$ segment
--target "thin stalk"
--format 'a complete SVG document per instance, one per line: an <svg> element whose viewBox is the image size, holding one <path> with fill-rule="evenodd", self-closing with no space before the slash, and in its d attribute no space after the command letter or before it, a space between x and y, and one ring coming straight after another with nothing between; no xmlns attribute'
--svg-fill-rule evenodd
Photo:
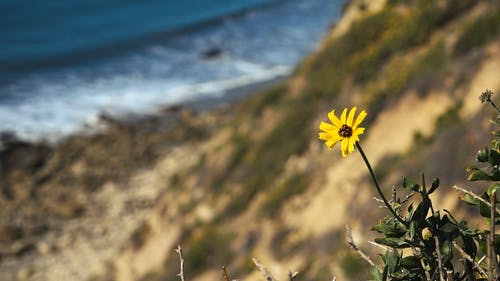
<svg viewBox="0 0 500 281"><path fill-rule="evenodd" d="M499 276L499 272L500 270L497 259L497 254L495 250L494 237L495 239L495 231L496 201L496 190L494 189L491 194L490 203L492 207L490 209L490 234L488 238L489 246L489 266L490 276L492 279L494 275L493 273L495 272L498 280Z"/></svg>
<svg viewBox="0 0 500 281"><path fill-rule="evenodd" d="M369 171L376 188L385 205L395 218L401 223L405 226L408 227L407 222L406 222L398 215L397 214L386 198L381 189L378 181L370 164L359 142L356 142L355 144L359 151Z"/></svg>
<svg viewBox="0 0 500 281"><path fill-rule="evenodd" d="M495 108L498 113L500 113L500 110L498 106L490 99L487 101Z"/></svg>

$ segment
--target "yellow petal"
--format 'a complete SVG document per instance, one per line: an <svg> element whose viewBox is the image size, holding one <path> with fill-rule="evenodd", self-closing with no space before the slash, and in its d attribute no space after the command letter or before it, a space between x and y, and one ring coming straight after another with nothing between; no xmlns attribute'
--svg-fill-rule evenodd
<svg viewBox="0 0 500 281"><path fill-rule="evenodd" d="M338 143L339 140L340 142L340 139L333 139L333 138L329 140L324 144L328 145L326 146L331 149L332 148Z"/></svg>
<svg viewBox="0 0 500 281"><path fill-rule="evenodd" d="M347 108L345 108L342 112L340 118L340 120L342 124L346 124L346 121L347 117L346 119L347 112Z"/></svg>
<svg viewBox="0 0 500 281"><path fill-rule="evenodd" d="M328 116L333 125L337 127L337 129L340 129L342 126L342 124L337 116L335 114L333 109L332 111L328 113Z"/></svg>
<svg viewBox="0 0 500 281"><path fill-rule="evenodd" d="M329 140L331 138L331 134L323 132L320 132L319 135L319 139L324 140Z"/></svg>
<svg viewBox="0 0 500 281"><path fill-rule="evenodd" d="M348 152L350 153L354 152L354 147L356 140L355 138L351 137L350 139L349 137Z"/></svg>
<svg viewBox="0 0 500 281"><path fill-rule="evenodd" d="M355 114L357 109L357 107L353 107L350 111L348 116L347 118L347 122L346 124L350 127L352 128Z"/></svg>
<svg viewBox="0 0 500 281"><path fill-rule="evenodd" d="M356 137L364 133L365 128L361 127L357 128L356 128L353 133L353 136L357 136Z"/></svg>
<svg viewBox="0 0 500 281"><path fill-rule="evenodd" d="M320 130L322 130L326 132L338 132L338 128L331 124L325 122L321 122L320 125Z"/></svg>
<svg viewBox="0 0 500 281"><path fill-rule="evenodd" d="M344 138L345 139L342 139L341 145L341 149L342 157L346 158L348 151L348 139Z"/></svg>
<svg viewBox="0 0 500 281"><path fill-rule="evenodd" d="M355 130L357 129L357 128L360 124L365 118L367 116L367 112L364 110L361 112L360 112L354 123L352 127L354 131Z"/></svg>
<svg viewBox="0 0 500 281"><path fill-rule="evenodd" d="M321 132L319 134L319 139L327 141L332 140L337 141L341 140L341 137L336 134L333 134Z"/></svg>

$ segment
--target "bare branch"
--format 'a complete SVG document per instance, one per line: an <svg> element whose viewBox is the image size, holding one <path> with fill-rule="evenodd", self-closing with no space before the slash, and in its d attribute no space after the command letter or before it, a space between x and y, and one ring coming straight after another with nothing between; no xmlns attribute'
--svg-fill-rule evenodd
<svg viewBox="0 0 500 281"><path fill-rule="evenodd" d="M463 257L468 261L473 264L474 267L484 276L488 276L488 275L479 264L474 261L461 247L460 248L454 240L452 243L454 247L460 254Z"/></svg>
<svg viewBox="0 0 500 281"><path fill-rule="evenodd" d="M456 185L454 185L453 188L457 190L467 194L487 205L490 208L492 208L492 206L490 203L474 193L470 191ZM496 208L495 207L496 212L500 213L500 210Z"/></svg>
<svg viewBox="0 0 500 281"><path fill-rule="evenodd" d="M180 272L176 275L180 277L181 281L185 281L184 274L184 260L181 246L179 244L176 250L175 250L179 257L180 263Z"/></svg>
<svg viewBox="0 0 500 281"><path fill-rule="evenodd" d="M266 279L266 281L277 281L268 270L268 269L261 264L257 259L253 258L252 259L253 261L259 271L263 274Z"/></svg>
<svg viewBox="0 0 500 281"><path fill-rule="evenodd" d="M388 248L384 246L373 241L368 241L368 243L369 243L384 250L384 251L388 251Z"/></svg>
<svg viewBox="0 0 500 281"><path fill-rule="evenodd" d="M442 257L440 249L440 245L439 240L437 235L434 235L434 240L437 254L438 262L438 267L440 279L440 281L445 281L444 276L443 274L444 270L442 263Z"/></svg>
<svg viewBox="0 0 500 281"><path fill-rule="evenodd" d="M372 266L375 266L374 262L363 252L360 250L354 242L351 231L348 225L346 225L346 238L347 242L351 249L352 249L358 253L362 259L363 259L367 262Z"/></svg>
<svg viewBox="0 0 500 281"><path fill-rule="evenodd" d="M288 280L290 281L294 281L294 279L298 276L299 272L295 272L291 273L293 272L289 270L288 276Z"/></svg>
<svg viewBox="0 0 500 281"><path fill-rule="evenodd" d="M226 269L225 266L222 266L223 276L224 281L230 281L230 278L229 277Z"/></svg>
<svg viewBox="0 0 500 281"><path fill-rule="evenodd" d="M454 270L447 270L447 281L452 281L454 280L453 271Z"/></svg>
<svg viewBox="0 0 500 281"><path fill-rule="evenodd" d="M373 199L377 202L380 203L384 203L384 201L383 200L379 198L374 196L374 197L371 198ZM385 206L383 206L383 208L388 208Z"/></svg>
<svg viewBox="0 0 500 281"><path fill-rule="evenodd" d="M489 269L490 277L493 278L495 272L498 280L500 274L500 270L497 259L497 253L496 253L494 240L495 236L495 223L496 211L495 213L496 207L496 189L493 189L490 198L490 233L488 237L488 241L489 247L488 246L489 262Z"/></svg>

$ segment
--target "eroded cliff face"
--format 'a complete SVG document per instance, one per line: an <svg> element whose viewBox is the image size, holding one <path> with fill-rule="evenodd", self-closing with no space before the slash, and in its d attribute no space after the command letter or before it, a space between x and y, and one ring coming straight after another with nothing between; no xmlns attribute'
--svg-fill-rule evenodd
<svg viewBox="0 0 500 281"><path fill-rule="evenodd" d="M347 248L344 237L346 223L352 228L355 241L369 253L377 253L378 249L365 243L374 236L368 229L386 214L372 198L375 194L361 158L356 152L343 160L337 148L329 152L317 138L319 122L325 120L327 111L355 105L369 112L361 142L388 192L404 175L416 178L422 170L430 177L441 177L443 189L437 196L440 209L454 209L459 216L465 216L451 184L466 184L465 166L473 162L475 151L486 144L490 134L488 121L494 114L481 105L477 98L485 88L500 93L500 42L498 28L491 28L475 37L483 24L500 26L498 3L493 1L387 1L351 1L341 19L315 53L306 58L289 79L229 106L210 112L194 112L187 109L176 110L135 122L108 121L108 128L98 135L73 137L55 146L14 143L2 154L1 243L0 280L174 280L179 270L179 262L174 250L178 243L184 248L185 273L189 280L221 279L221 265L227 268L231 279L256 280L263 278L253 265L251 258L256 256L279 280L285 280L289 270L299 271L303 280L350 280L366 279L369 268Z"/></svg>

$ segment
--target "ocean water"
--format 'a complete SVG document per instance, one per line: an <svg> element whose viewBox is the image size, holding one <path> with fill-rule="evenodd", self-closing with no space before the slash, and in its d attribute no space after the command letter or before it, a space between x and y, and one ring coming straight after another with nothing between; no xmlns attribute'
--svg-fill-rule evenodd
<svg viewBox="0 0 500 281"><path fill-rule="evenodd" d="M230 89L289 74L303 57L315 48L327 29L339 17L342 0L168 0L120 1L116 0L20 1L0 0L0 131L11 132L24 139L44 139L53 140L78 131L95 123L101 113L120 116L133 113L138 114L154 112L161 106L207 97L224 95ZM204 54L217 49L217 56L208 59Z"/></svg>

